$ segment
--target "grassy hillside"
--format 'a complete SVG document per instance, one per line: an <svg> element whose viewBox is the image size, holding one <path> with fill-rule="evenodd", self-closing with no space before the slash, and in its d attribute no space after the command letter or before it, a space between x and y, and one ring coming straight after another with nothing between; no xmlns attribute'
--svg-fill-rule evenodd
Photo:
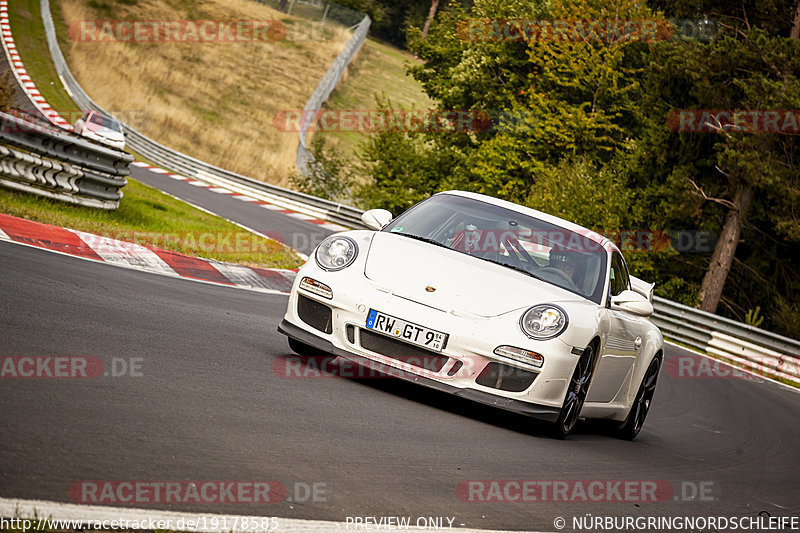
<svg viewBox="0 0 800 533"><path fill-rule="evenodd" d="M65 51L72 71L78 81L100 105L124 116L138 117L135 127L163 144L219 166L279 185L293 166L297 136L277 131L272 122L279 111L302 109L316 84L350 36L345 28L330 26L324 39L313 41L285 40L254 42L88 42L69 38ZM198 3L163 0L135 1L107 1L57 0L66 25L86 20L250 20L263 21L277 19L290 27L295 19L251 0L204 0Z"/></svg>
<svg viewBox="0 0 800 533"><path fill-rule="evenodd" d="M389 103L393 109L433 109L434 103L423 91L418 82L406 73L406 65L418 61L411 54L388 45L368 38L357 57L348 69L346 75L324 106L328 109L341 110L377 110L378 100ZM331 146L348 158L357 157L358 147L364 140L367 134L363 132L353 131L344 132L321 132L317 134L325 139L326 145Z"/></svg>
<svg viewBox="0 0 800 533"><path fill-rule="evenodd" d="M276 128L276 118L283 111L301 110L318 82L351 34L343 28L328 24L322 39L310 40L287 39L265 42L220 43L161 42L157 43L81 42L68 32L71 23L90 20L280 20L290 33L302 22L252 0L203 0L195 3L170 0L50 0L60 42L74 75L94 100L142 132L164 144L210 163L271 183L287 185L287 177L294 168L297 133ZM405 109L429 108L431 104L414 79L405 75L405 63L415 60L410 54L370 39L364 46L326 105L331 109L375 110L377 97ZM16 41L30 74L49 103L69 119L77 118L75 106L61 86L50 61L39 13L39 0L18 0L9 9ZM349 132L324 134L331 145L352 159L365 134Z"/></svg>

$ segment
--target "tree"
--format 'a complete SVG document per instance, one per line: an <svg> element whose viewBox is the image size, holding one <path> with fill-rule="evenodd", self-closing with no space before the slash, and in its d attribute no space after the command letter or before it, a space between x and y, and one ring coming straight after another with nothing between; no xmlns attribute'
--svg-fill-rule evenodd
<svg viewBox="0 0 800 533"><path fill-rule="evenodd" d="M373 36L401 47L407 47L407 29L412 28L429 28L441 4L441 0L408 0L400 2L393 0L337 0L337 3L354 10L368 14L372 18L371 32ZM458 5L470 5L472 0L457 0Z"/></svg>
<svg viewBox="0 0 800 533"><path fill-rule="evenodd" d="M431 0L431 6L424 26L421 33L422 38L426 38L429 32L431 24L436 14L437 10L439 6L440 0Z"/></svg>
<svg viewBox="0 0 800 533"><path fill-rule="evenodd" d="M719 21L720 34L709 43L678 41L655 44L651 59L649 97L646 108L657 110L665 117L670 109L713 111L704 115L700 111L692 116L691 127L706 132L684 131L677 145L671 140L661 148L676 155L667 167L670 172L663 194L680 206L674 212L699 209L706 221L718 220L719 239L705 271L699 293L699 308L711 312L717 311L749 214L755 204L770 202L772 213L768 222L777 237L797 241L800 232L794 208L797 204L798 152L797 129L784 128L779 132L762 132L765 113L749 113L755 110L794 110L800 105L800 48L796 39L787 39L793 19L787 17L781 24L767 12L789 12L785 3L759 3L760 8L716 10L700 14ZM741 117L741 127L722 119L721 110L729 110L727 117ZM760 22L776 35L754 26L750 17ZM692 161L681 161L677 151L692 155Z"/></svg>
<svg viewBox="0 0 800 533"><path fill-rule="evenodd" d="M563 41L544 36L532 38L512 26L522 24L513 21L605 19L645 19L650 13L640 2L629 0L611 5L590 1L544 3L534 0L524 0L512 3L496 0L482 0L475 3L470 12L452 4L440 17L436 29L425 39L412 39L412 48L425 63L410 70L442 110L470 110L491 117L490 127L449 134L435 133L426 137L427 144L438 149L453 149L461 155L459 170L466 188L523 203L528 201L538 175L549 173L567 157L584 155L600 161L608 161L625 142L635 117L639 53L634 51L646 44L618 39L586 39L575 41Z"/></svg>

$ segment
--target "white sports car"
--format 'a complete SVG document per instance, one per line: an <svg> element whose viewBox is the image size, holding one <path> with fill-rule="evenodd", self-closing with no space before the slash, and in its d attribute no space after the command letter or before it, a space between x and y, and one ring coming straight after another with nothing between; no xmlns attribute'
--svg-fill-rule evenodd
<svg viewBox="0 0 800 533"><path fill-rule="evenodd" d="M74 126L74 132L87 138L123 151L125 147L125 136L122 127L118 121L113 118L96 111L88 111L80 118L76 122Z"/></svg>
<svg viewBox="0 0 800 533"><path fill-rule="evenodd" d="M361 218L370 229L333 234L318 245L311 259L300 269L291 291L287 312L278 330L288 336L291 349L302 356L322 351L422 384L467 398L555 423L556 435L562 438L571 432L580 416L615 421L621 436L632 440L639 432L649 409L663 357L663 340L660 331L647 317L652 314L652 285L630 276L621 252L613 242L592 231L545 213L479 194L455 191L435 194L394 219L387 210L368 210Z"/></svg>

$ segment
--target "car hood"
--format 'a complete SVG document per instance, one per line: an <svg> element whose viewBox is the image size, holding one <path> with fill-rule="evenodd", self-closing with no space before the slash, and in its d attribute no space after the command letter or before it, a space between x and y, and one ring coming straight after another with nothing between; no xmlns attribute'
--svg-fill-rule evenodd
<svg viewBox="0 0 800 533"><path fill-rule="evenodd" d="M447 312L466 316L491 317L545 302L586 301L581 297L566 290L505 267L455 251L399 235L385 232L377 232L372 240L365 266L365 276L395 295Z"/></svg>
<svg viewBox="0 0 800 533"><path fill-rule="evenodd" d="M124 134L108 128L101 126L91 125L86 128L98 135L113 141L124 141Z"/></svg>

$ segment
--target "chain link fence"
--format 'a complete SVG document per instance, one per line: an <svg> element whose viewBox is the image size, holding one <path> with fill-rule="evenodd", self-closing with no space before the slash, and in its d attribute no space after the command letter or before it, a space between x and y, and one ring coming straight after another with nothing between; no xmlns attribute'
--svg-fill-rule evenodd
<svg viewBox="0 0 800 533"><path fill-rule="evenodd" d="M322 106L336 86L352 60L358 52L366 39L372 21L366 14L359 23L351 37L318 84L304 108L300 124L299 141L296 160L296 167L299 173L305 176L309 176L314 165L319 165L307 145L307 133Z"/></svg>
<svg viewBox="0 0 800 533"><path fill-rule="evenodd" d="M254 0L272 8L290 15L320 26L333 23L352 28L362 20L365 14L332 2L320 0ZM284 19L284 23L290 22Z"/></svg>

